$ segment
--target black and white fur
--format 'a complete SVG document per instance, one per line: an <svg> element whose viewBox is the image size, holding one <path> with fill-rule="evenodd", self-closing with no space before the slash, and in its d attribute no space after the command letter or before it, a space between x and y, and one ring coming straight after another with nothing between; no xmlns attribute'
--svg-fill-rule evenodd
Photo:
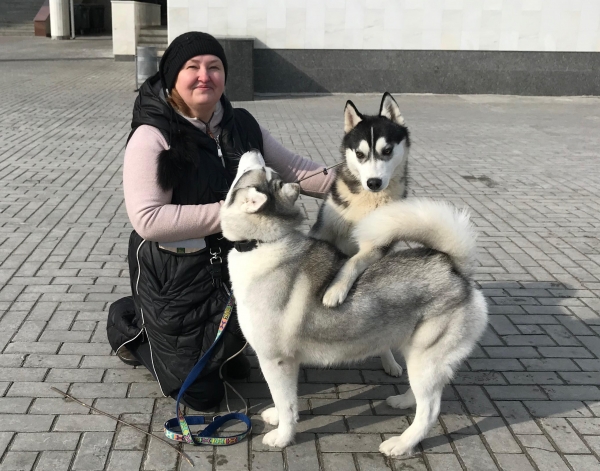
<svg viewBox="0 0 600 471"><path fill-rule="evenodd" d="M409 455L430 430L439 415L442 391L460 364L472 350L487 325L486 301L469 276L476 240L468 215L445 203L421 200L398 201L376 210L357 225L355 233L359 245L385 246L400 240L419 242L426 246L402 251L390 250L368 267L357 280L344 303L334 309L323 306L321 297L333 278L348 258L328 243L307 236L299 230L303 220L302 213L296 203L300 188L298 184L284 183L275 172L267 168L259 152L250 152L241 157L237 178L221 209L221 224L224 236L231 241L257 240L257 247L249 251L231 250L228 258L232 284L237 304L240 325L245 337L254 349L274 400L274 406L261 414L265 422L279 427L264 435L263 444L283 448L293 442L298 418L297 380L300 364L326 366L361 360L393 348L399 349L406 359L410 388L405 394L388 398L386 403L397 408L416 407L415 420L402 435L388 439L381 444L380 452L392 456Z"/></svg>
<svg viewBox="0 0 600 471"><path fill-rule="evenodd" d="M347 255L352 256L358 252L358 246L351 236L352 231L356 224L378 207L406 197L408 188L408 160L410 145L409 131L397 103L387 91L382 98L379 115L371 116L361 114L351 101L347 101L344 113L344 136L341 147L344 163L338 169L336 178L327 197L322 205L316 222L309 235L316 238L330 242ZM357 270L363 267L373 259L374 254L365 257L362 253L358 264L347 267L344 278L336 279L336 283L324 293L323 302L324 306L333 307L339 305L350 288L347 284ZM401 376L402 368L396 361L391 351L387 351L381 357L383 369L392 376Z"/></svg>

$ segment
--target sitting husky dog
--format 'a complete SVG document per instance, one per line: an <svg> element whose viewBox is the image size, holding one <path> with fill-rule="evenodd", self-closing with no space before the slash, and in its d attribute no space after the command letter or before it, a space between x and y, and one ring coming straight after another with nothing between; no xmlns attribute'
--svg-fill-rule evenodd
<svg viewBox="0 0 600 471"><path fill-rule="evenodd" d="M337 176L325 201L322 205L316 222L309 233L310 236L330 242L349 257L358 253L358 246L351 236L354 226L379 206L407 197L408 157L410 145L409 133L397 103L387 91L382 98L379 114L375 116L362 115L351 101L347 101L344 113L344 135L341 150L346 162L337 170ZM347 275L342 279L336 279L336 283L326 291L322 301L325 306L332 307L339 305L344 299L347 291L346 285L354 277ZM391 376L401 376L402 368L395 360L392 353L389 349L381 355L383 369ZM364 268L374 257L361 254L357 268ZM345 273L350 272L353 265L346 268Z"/></svg>
<svg viewBox="0 0 600 471"><path fill-rule="evenodd" d="M265 422L279 427L264 436L263 443L283 448L293 442L298 416L297 383L300 364L325 366L363 359L397 347L405 356L411 389L402 395L387 398L391 407L406 408L416 405L415 420L405 432L382 443L379 451L392 456L408 455L430 430L439 413L442 391L461 362L467 357L486 326L487 312L484 298L469 276L476 239L467 215L444 203L419 200L391 203L374 211L357 225L358 245L389 246L399 240L413 240L426 246L397 252L391 250L365 270L343 304L334 309L324 307L321 301L325 290L347 258L330 244L304 235L298 228L303 221L302 210L295 204L300 190L298 183L284 183L274 171L266 167L260 154L255 151L242 155L236 178L221 209L221 223L224 236L235 244L229 255L229 270L236 299L240 326L246 338L255 351L276 406L261 413Z"/></svg>

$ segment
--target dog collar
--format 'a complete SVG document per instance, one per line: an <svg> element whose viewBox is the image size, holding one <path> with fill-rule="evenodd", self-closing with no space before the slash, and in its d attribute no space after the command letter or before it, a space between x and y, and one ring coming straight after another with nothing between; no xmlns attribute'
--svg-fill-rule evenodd
<svg viewBox="0 0 600 471"><path fill-rule="evenodd" d="M258 247L258 242L255 238L251 240L247 240L239 241L234 242L234 248L239 252L248 252Z"/></svg>

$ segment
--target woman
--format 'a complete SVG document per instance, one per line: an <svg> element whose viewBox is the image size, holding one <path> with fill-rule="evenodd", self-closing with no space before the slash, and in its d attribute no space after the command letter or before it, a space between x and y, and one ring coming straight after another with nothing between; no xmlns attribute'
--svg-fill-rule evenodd
<svg viewBox="0 0 600 471"><path fill-rule="evenodd" d="M132 127L125 153L123 179L126 208L133 228L129 243L128 258L133 297L124 298L111 305L107 327L109 340L120 359L130 364L144 364L156 378L163 394L175 397L189 371L213 342L228 299L226 256L232 245L220 235L219 209L235 176L239 157L248 150L259 149L268 165L290 182L319 171L322 167L285 149L244 109L234 109L223 93L227 76L228 64L222 47L214 37L201 32L188 32L176 38L163 54L158 74L142 84L134 106ZM243 347L244 340L234 317L199 379L187 391L182 401L193 409L201 410L216 406L225 392L218 373L219 366ZM333 180L332 173L313 177L303 183L303 193L318 197L324 196ZM227 364L229 375L240 378L249 375L249 362L242 354Z"/></svg>

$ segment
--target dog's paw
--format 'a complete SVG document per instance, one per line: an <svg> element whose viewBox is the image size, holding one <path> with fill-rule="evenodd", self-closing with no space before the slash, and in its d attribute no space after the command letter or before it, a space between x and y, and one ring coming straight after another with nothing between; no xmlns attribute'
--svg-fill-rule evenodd
<svg viewBox="0 0 600 471"><path fill-rule="evenodd" d="M322 301L324 306L332 308L337 306L343 303L347 296L348 292L345 286L341 283L334 283L328 288L323 297Z"/></svg>
<svg viewBox="0 0 600 471"><path fill-rule="evenodd" d="M267 433L263 438L263 444L273 447L284 448L293 442L293 437L288 437L280 434L279 429L275 429Z"/></svg>
<svg viewBox="0 0 600 471"><path fill-rule="evenodd" d="M379 450L382 453L387 456L390 456L396 458L405 458L413 455L413 448L407 446L401 436L397 437L393 437L385 441L380 445Z"/></svg>
<svg viewBox="0 0 600 471"><path fill-rule="evenodd" d="M402 376L403 372L403 369L401 365L394 361L393 363L389 363L385 361L382 361L382 365L384 369L385 372L389 375L393 377L398 377Z"/></svg>
<svg viewBox="0 0 600 471"><path fill-rule="evenodd" d="M390 407L400 409L407 409L415 406L414 397L411 393L406 394L391 396L386 399L386 402Z"/></svg>
<svg viewBox="0 0 600 471"><path fill-rule="evenodd" d="M261 416L264 422L270 425L277 426L279 423L279 415L277 410L276 407L272 407L265 410L261 413Z"/></svg>

